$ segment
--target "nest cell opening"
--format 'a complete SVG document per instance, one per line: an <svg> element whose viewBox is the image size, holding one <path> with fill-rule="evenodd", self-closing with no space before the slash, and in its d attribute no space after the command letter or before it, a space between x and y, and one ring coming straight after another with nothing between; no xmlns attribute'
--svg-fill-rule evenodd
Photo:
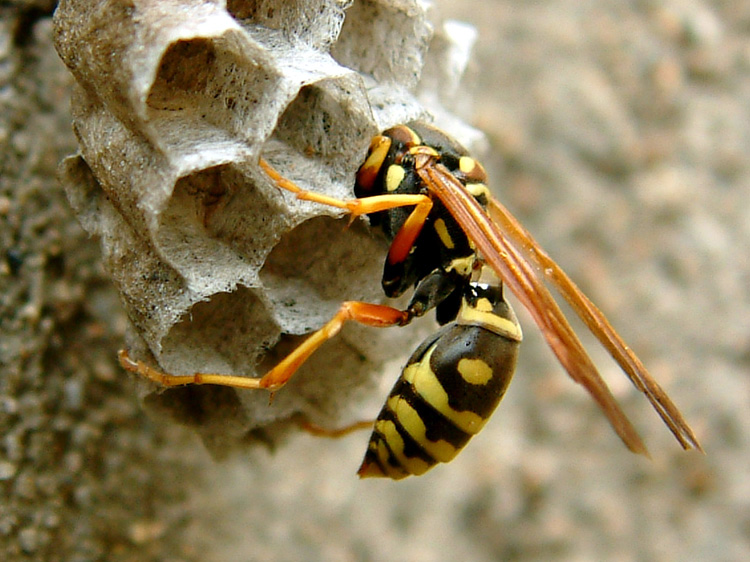
<svg viewBox="0 0 750 562"><path fill-rule="evenodd" d="M380 284L385 248L383 241L372 235L362 221L357 221L349 227L347 218L337 220L330 217L321 216L307 220L286 234L269 255L260 273L260 279L274 305L276 319L286 334L304 334L318 328L332 317L344 300L359 300L376 301L382 299Z"/></svg>
<svg viewBox="0 0 750 562"><path fill-rule="evenodd" d="M254 47L248 42L239 40L238 34L228 33L219 38L199 38L177 41L168 48L161 59L156 78L150 90L147 102L151 120L158 126L161 121L172 122L177 120L191 136L207 126L228 132L235 137L247 140L262 139L272 125L272 118L268 117L268 123L258 123L259 116L273 112L262 110L275 102L281 79L272 69L270 63L263 63L267 57L259 48L256 52L244 52Z"/></svg>
<svg viewBox="0 0 750 562"><path fill-rule="evenodd" d="M325 0L321 1L299 0L227 0L227 11L236 19L246 25L253 25L280 32L286 41L305 44L320 50L326 49L335 41L344 19L343 7L349 0Z"/></svg>
<svg viewBox="0 0 750 562"><path fill-rule="evenodd" d="M281 116L274 132L275 137L295 150L308 156L320 157L328 161L334 161L352 171L361 164L368 141L377 131L370 115L357 108L368 107L364 101L361 83L351 77L342 77L337 79L325 80L303 87Z"/></svg>
<svg viewBox="0 0 750 562"><path fill-rule="evenodd" d="M162 349L159 360L161 366L174 373L209 372L255 376L255 364L260 356L277 341L281 331L266 306L253 290L239 285L234 291L213 294L209 299L194 304L170 330L161 342Z"/></svg>
<svg viewBox="0 0 750 562"><path fill-rule="evenodd" d="M232 164L225 164L204 169L180 178L175 185L172 195L160 217L157 241L161 254L188 279L190 286L200 292L200 282L217 283L221 288L224 275L223 290L228 290L237 282L248 282L251 278L250 270L259 268L286 225L283 210L279 205L280 195L276 200L268 190L260 189L247 172ZM206 279L206 271L214 272Z"/></svg>
<svg viewBox="0 0 750 562"><path fill-rule="evenodd" d="M398 84L408 89L412 88L418 81L424 58L433 29L425 20L423 7L395 2L396 7L378 0L367 0L354 3L348 10L337 42L331 47L331 54L339 64L374 77L377 82Z"/></svg>

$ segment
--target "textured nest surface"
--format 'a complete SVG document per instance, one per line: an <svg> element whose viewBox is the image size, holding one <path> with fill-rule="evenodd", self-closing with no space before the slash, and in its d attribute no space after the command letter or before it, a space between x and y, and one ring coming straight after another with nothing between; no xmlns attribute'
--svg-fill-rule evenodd
<svg viewBox="0 0 750 562"><path fill-rule="evenodd" d="M78 81L72 104L80 154L66 161L63 181L84 228L101 239L107 267L116 283L134 329L131 348L169 373L212 372L260 376L290 349L299 336L319 327L334 314L342 300L378 300L384 242L369 233L363 220L348 228L337 210L300 202L276 189L256 164L260 153L300 186L340 198L352 197L353 178L371 137L386 127L431 115L417 99L420 92L438 114L441 100L455 98L474 34L467 27L449 23L434 33L420 1L357 2L344 13L346 2L327 0L314 2L75 2L62 2L55 17L57 50ZM334 424L356 391L389 352L371 353L383 335L349 326L343 335L326 346L268 406L268 394L217 388L182 388L151 397L150 402L188 423L195 423L215 452L244 440L249 431L299 413L318 423ZM454 128L471 143L481 137L453 119ZM412 339L401 334L398 341L408 344Z"/></svg>
<svg viewBox="0 0 750 562"><path fill-rule="evenodd" d="M50 0L9 0L0 5L0 517L0 560L153 561L301 560L538 561L602 560L719 561L750 559L750 408L750 290L750 159L750 49L750 4L745 0L657 0L627 3L620 0L442 0L443 14L471 21L479 30L475 56L478 101L473 120L490 138L494 149L483 159L498 195L602 309L686 415L706 449L706 456L681 451L648 405L589 338L583 337L615 394L650 446L652 461L629 454L586 393L566 376L521 308L515 308L526 331L516 376L501 406L485 428L455 460L424 475L395 483L354 477L366 445L366 433L331 441L294 433L272 455L257 447L215 463L192 430L159 416L146 416L133 388L153 389L115 364L127 323L118 295L103 270L99 242L83 233L56 178L60 160L79 146L70 129L71 75L54 50ZM393 354L381 386L352 418L375 416L408 352L407 342L377 344L378 330L366 330L357 344ZM199 425L200 402L177 399L169 411L179 415L181 405ZM95 2L81 3L80 26L95 15ZM340 219L321 217L335 235L346 234ZM138 37L133 33L109 51L113 57ZM171 19L196 2L172 3ZM71 51L85 61L90 38ZM445 107L462 108L467 98L458 96ZM284 145L275 142L262 150L277 155ZM96 183L90 200L106 204ZM430 106L440 127L455 129ZM326 383L325 373L311 373L308 380ZM99 150L117 139L101 134ZM368 281L377 295L379 273ZM402 339L406 330L382 330ZM385 24L376 33L385 36L393 27Z"/></svg>

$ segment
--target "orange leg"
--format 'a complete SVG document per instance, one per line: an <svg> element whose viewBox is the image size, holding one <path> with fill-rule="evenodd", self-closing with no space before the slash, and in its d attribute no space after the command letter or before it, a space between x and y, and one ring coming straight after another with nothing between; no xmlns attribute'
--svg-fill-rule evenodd
<svg viewBox="0 0 750 562"><path fill-rule="evenodd" d="M350 211L352 218L363 215L406 206L414 206L421 208L421 212L426 216L433 205L429 196L418 194L397 194L372 196L358 199L342 200L303 189L291 181L285 178L261 157L259 161L259 165L278 187L295 193L297 198L301 200L310 201Z"/></svg>
<svg viewBox="0 0 750 562"><path fill-rule="evenodd" d="M257 378L211 373L196 373L188 375L177 375L167 374L140 361L131 360L126 350L121 350L118 355L122 367L165 387L181 386L191 384L209 384L251 389L264 389L274 392L284 386L304 362L325 342L338 334L345 322L352 320L371 327L385 327L407 324L411 319L411 313L387 306L346 300L334 317L320 329L314 333L263 377Z"/></svg>
<svg viewBox="0 0 750 562"><path fill-rule="evenodd" d="M364 421L356 422L344 427L336 429L331 429L325 428L307 421L300 421L299 424L302 429L315 436L330 438L339 438L359 430L365 429L372 430L376 420L366 420Z"/></svg>
<svg viewBox="0 0 750 562"><path fill-rule="evenodd" d="M260 166L269 177L281 188L295 193L297 198L301 200L311 201L349 211L351 215L352 220L358 216L413 205L414 209L392 241L387 258L390 264L402 263L407 257L427 218L433 206L433 201L429 196L421 194L396 194L376 195L358 199L342 200L305 190L283 176L261 157L258 162Z"/></svg>

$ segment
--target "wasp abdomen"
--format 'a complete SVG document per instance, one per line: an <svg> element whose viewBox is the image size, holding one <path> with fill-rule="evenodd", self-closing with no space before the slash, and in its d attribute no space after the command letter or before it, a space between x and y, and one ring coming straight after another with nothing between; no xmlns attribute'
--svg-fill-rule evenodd
<svg viewBox="0 0 750 562"><path fill-rule="evenodd" d="M465 300L457 319L421 345L410 358L377 419L359 475L363 477L381 476L396 479L422 474L438 463L450 461L484 425L502 398L514 372L521 332L511 308L503 301L494 305L484 298L469 303Z"/></svg>

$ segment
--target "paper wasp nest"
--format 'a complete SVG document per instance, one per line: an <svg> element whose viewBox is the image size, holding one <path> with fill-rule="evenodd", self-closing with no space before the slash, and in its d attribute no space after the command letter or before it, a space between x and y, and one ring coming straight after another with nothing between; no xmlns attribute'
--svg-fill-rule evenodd
<svg viewBox="0 0 750 562"><path fill-rule="evenodd" d="M354 176L372 136L386 127L417 118L440 117L440 124L470 144L480 138L440 108L453 103L474 36L472 29L450 23L433 28L427 19L425 3L417 0L296 0L215 1L202 0L62 0L55 16L57 50L77 81L72 107L81 153L66 160L62 175L69 197L86 231L101 238L104 256L132 324L131 353L170 373L214 372L260 376L296 345L302 335L318 328L334 314L342 300L382 300L380 282L385 245L361 219L347 229L347 218L334 209L298 201L274 186L256 164L261 153L288 178L307 188L341 198L351 198ZM403 330L377 330L348 325L340 337L327 343L269 404L268 393L207 386L178 388L158 394L149 383L147 403L197 427L209 447L218 453L254 437L273 438L274 429L296 414L318 423L336 426L357 391L388 357L405 361L414 342L404 338Z"/></svg>

